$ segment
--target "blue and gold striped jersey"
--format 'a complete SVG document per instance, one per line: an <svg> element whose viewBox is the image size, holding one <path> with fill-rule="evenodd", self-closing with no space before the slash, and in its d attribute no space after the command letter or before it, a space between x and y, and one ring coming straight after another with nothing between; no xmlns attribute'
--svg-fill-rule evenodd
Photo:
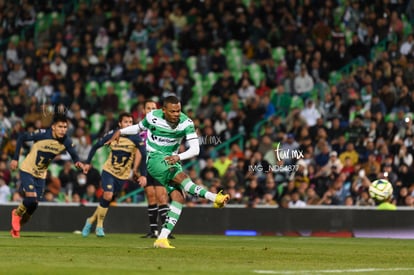
<svg viewBox="0 0 414 275"><path fill-rule="evenodd" d="M73 162L78 162L79 158L74 148L71 138L65 135L62 139L57 139L53 137L51 128L47 129L41 129L31 133L26 132L19 135L15 152L13 159L18 161L21 148L23 143L27 141L35 141L30 150L30 151L20 166L20 170L30 174L37 178L46 178L48 166L56 156L66 151L71 155Z"/></svg>
<svg viewBox="0 0 414 275"><path fill-rule="evenodd" d="M141 175L146 175L145 155L146 155L143 140L137 135L132 135L130 136L121 136L118 142L113 142L109 145L111 150L109 155L103 166L103 170L120 179L128 179L135 159L136 150L140 150L142 157L140 165L140 169ZM110 131L95 144L92 148L88 156L87 163L90 163L96 151L106 143L113 135L116 131Z"/></svg>

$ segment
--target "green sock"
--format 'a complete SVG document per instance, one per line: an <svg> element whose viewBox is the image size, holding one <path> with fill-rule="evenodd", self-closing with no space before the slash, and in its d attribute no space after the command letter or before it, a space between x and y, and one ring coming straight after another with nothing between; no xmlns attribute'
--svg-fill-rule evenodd
<svg viewBox="0 0 414 275"><path fill-rule="evenodd" d="M216 198L216 194L213 193L208 191L204 188L203 187L192 182L190 178L186 178L181 184L185 191L193 195L196 195L202 198L205 198L213 202L214 202Z"/></svg>
<svg viewBox="0 0 414 275"><path fill-rule="evenodd" d="M203 188L203 187L192 182L190 178L186 178L181 184L185 191L193 195L196 195L204 198L206 193L207 193L207 190Z"/></svg>

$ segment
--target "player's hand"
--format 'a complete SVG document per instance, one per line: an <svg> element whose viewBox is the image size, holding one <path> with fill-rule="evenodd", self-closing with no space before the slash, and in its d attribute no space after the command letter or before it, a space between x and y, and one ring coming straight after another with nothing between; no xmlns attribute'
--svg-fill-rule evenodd
<svg viewBox="0 0 414 275"><path fill-rule="evenodd" d="M171 155L173 156L169 156L165 157L165 162L166 160L167 164L172 165L180 161L180 159L178 155Z"/></svg>
<svg viewBox="0 0 414 275"><path fill-rule="evenodd" d="M142 188L146 186L147 184L147 178L144 176L139 176L137 180L137 181Z"/></svg>
<svg viewBox="0 0 414 275"><path fill-rule="evenodd" d="M121 135L120 130L117 130L110 139L106 142L105 141L105 145L109 145L113 142L116 141L117 144L119 141L119 139Z"/></svg>
<svg viewBox="0 0 414 275"><path fill-rule="evenodd" d="M10 168L13 170L17 169L18 165L18 161L16 160L12 160L10 163Z"/></svg>
<svg viewBox="0 0 414 275"><path fill-rule="evenodd" d="M83 168L82 169L84 174L87 174L89 171L91 167L91 165L89 164L83 164Z"/></svg>
<svg viewBox="0 0 414 275"><path fill-rule="evenodd" d="M84 163L78 161L78 162L75 163L75 167L83 171L84 171L85 165Z"/></svg>

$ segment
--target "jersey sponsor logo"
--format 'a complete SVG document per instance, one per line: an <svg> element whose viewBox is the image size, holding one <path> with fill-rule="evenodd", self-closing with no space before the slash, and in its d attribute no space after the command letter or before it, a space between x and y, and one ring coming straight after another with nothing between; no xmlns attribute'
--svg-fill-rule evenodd
<svg viewBox="0 0 414 275"><path fill-rule="evenodd" d="M151 136L152 140L160 142L169 143L175 143L177 142L176 139L172 139L161 137L159 137L153 134L151 134Z"/></svg>
<svg viewBox="0 0 414 275"><path fill-rule="evenodd" d="M45 148L43 149L48 150L56 152L59 152L59 149L55 147L52 147L47 145L43 147Z"/></svg>
<svg viewBox="0 0 414 275"><path fill-rule="evenodd" d="M114 144L116 145L111 145L115 148L125 148L125 149L129 148L129 145L128 145Z"/></svg>

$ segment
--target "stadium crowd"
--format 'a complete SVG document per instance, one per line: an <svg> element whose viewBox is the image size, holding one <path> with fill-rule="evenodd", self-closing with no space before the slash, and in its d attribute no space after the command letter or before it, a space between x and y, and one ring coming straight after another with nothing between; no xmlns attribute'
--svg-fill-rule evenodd
<svg viewBox="0 0 414 275"><path fill-rule="evenodd" d="M231 203L255 207L259 205L276 205L287 208L311 205L374 205L367 192L368 183L377 178L388 178L394 186L394 203L399 206L414 206L413 124L414 96L414 37L410 27L414 19L414 1L268 0L255 1L211 0L153 1L115 0L51 1L22 0L0 2L0 139L2 152L0 162L0 203L20 200L18 175L10 171L8 164L14 152L18 133L49 127L55 106L64 105L71 122L69 131L80 157L85 160L94 141L116 126L116 115L125 109L132 113L137 123L143 116L143 103L148 99L161 100L172 93L180 98L185 113L192 118L199 132L201 151L196 161L185 164L193 181L216 192L221 188L232 197ZM99 167L95 167L86 176L76 170L66 155L54 160L60 168L58 174L49 173L45 201L97 202L101 195ZM243 139L231 143L229 150L214 151L217 146L237 136ZM92 117L97 114L105 117L104 123L94 132ZM349 73L339 74L342 79L332 79L342 68L353 61L355 65ZM196 197L188 197L188 206L208 203ZM139 188L132 182L127 182L124 193ZM384 40L385 50L375 51ZM119 90L119 83L127 83L125 90Z"/></svg>

